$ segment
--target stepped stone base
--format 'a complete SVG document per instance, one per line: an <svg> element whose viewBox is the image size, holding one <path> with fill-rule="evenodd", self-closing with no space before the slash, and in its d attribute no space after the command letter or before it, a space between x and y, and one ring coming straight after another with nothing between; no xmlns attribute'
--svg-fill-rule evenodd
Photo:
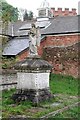
<svg viewBox="0 0 80 120"><path fill-rule="evenodd" d="M32 103L37 105L39 102L46 100L51 100L49 99L53 98L53 94L51 94L49 89L40 89L36 90L30 89L31 90L28 89L26 90L17 90L17 93L13 94L12 99L16 102L25 101L26 100L30 100Z"/></svg>

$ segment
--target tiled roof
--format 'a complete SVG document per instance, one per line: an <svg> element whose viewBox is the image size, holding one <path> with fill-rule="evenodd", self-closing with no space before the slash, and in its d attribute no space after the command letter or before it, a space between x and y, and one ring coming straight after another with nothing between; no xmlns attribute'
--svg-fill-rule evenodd
<svg viewBox="0 0 80 120"><path fill-rule="evenodd" d="M9 22L9 24L8 24L8 29L6 30L6 32L4 32L5 31L5 29L3 28L3 31L2 28L0 27L0 34L9 35L9 36L12 36L12 26L13 26L13 33L14 33L14 36L18 36L18 31L19 31L19 29L21 26L25 25L26 23L29 23L27 21L23 21L23 22L22 21L13 22L13 23ZM3 27L3 26L2 26Z"/></svg>
<svg viewBox="0 0 80 120"><path fill-rule="evenodd" d="M16 55L22 51L29 47L29 39L25 38L20 39L22 38L16 38L11 40L6 44L6 45L3 52L3 55Z"/></svg>
<svg viewBox="0 0 80 120"><path fill-rule="evenodd" d="M75 32L80 32L80 27L78 27L80 20L80 16L61 16L63 17L58 16L60 17L55 17L51 19L49 20L51 21L36 22L35 21L36 26L38 26L44 29L41 29L41 33L45 35L51 34L55 34L58 33L56 34L60 33L58 34L62 33ZM28 35L27 33L27 29L28 31L31 27L31 22L23 21L24 22L19 21L15 23L13 23L13 28L14 36L21 36ZM9 23L8 30L6 34L9 35L13 34L12 33L12 29L11 31L12 27L12 23Z"/></svg>
<svg viewBox="0 0 80 120"><path fill-rule="evenodd" d="M37 28L39 25L40 28L44 28L50 24L50 21L45 21L47 20L43 21L39 21L41 22L36 21L35 24ZM31 27L31 23L27 23L23 25L18 29L21 30L29 30Z"/></svg>
<svg viewBox="0 0 80 120"><path fill-rule="evenodd" d="M69 16L65 17L54 17L54 18L51 22L50 26L49 26L45 29L42 30L42 34L46 35L53 34L58 34L67 33L71 32L69 33L74 32L80 32L80 27L79 29L78 25L80 21L80 16Z"/></svg>
<svg viewBox="0 0 80 120"><path fill-rule="evenodd" d="M24 38L22 37L18 37L20 38L15 38L9 41L5 46L4 50L3 51L3 55L16 55L20 53L22 51L28 48L29 46L29 38L25 37ZM43 36L42 35L41 40L43 40L45 36Z"/></svg>

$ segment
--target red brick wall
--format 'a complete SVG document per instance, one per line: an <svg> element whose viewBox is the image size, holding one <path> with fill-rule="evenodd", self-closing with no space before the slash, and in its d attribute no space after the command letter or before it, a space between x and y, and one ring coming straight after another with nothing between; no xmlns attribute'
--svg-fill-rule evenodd
<svg viewBox="0 0 80 120"><path fill-rule="evenodd" d="M50 63L51 63L54 69L53 70L54 73L59 74L59 73L62 74L71 75L75 77L78 77L78 59L76 58L78 54L78 48L76 44L80 41L80 36L76 35L65 35L63 36L47 36L45 40L41 43L41 46L39 50L40 55L42 55L44 59L48 61ZM59 56L62 54L63 55L64 53L64 56L63 57ZM59 49L61 48L63 47L63 49ZM67 47L67 48L64 47L68 46ZM56 46L55 48L53 47ZM46 52L45 50L46 48ZM54 53L55 51L55 55ZM64 58L66 59L63 59Z"/></svg>
<svg viewBox="0 0 80 120"><path fill-rule="evenodd" d="M20 61L24 60L28 55L29 54L29 50L27 49L23 51L18 55L17 54L17 59Z"/></svg>
<svg viewBox="0 0 80 120"><path fill-rule="evenodd" d="M38 47L38 53L41 57L42 56L44 47L46 46L46 43L47 41L45 37L41 42L40 45L40 47Z"/></svg>
<svg viewBox="0 0 80 120"><path fill-rule="evenodd" d="M76 9L74 8L73 7L71 11L69 11L69 8L65 8L64 12L62 9L63 8L58 8L56 11L55 8L51 8L51 12L53 15L54 16L73 16L77 15Z"/></svg>
<svg viewBox="0 0 80 120"><path fill-rule="evenodd" d="M71 45L78 42L79 38L79 36L77 35L63 35L65 36L61 35L63 36L47 36L45 40L42 41L40 47L38 49L39 55L42 55L43 51L43 48L49 46L66 46Z"/></svg>
<svg viewBox="0 0 80 120"><path fill-rule="evenodd" d="M49 62L53 67L52 72L58 74L63 74L70 75L76 77L78 77L78 72L79 68L78 70L79 63L78 52L79 52L78 50L80 46L80 44L78 43L75 44L71 46L63 47L46 47L44 50L43 54L43 58Z"/></svg>
<svg viewBox="0 0 80 120"><path fill-rule="evenodd" d="M51 45L58 46L64 46L71 45L77 42L78 42L78 35L65 35L63 36L51 36L47 37L46 44L46 46L53 46Z"/></svg>
<svg viewBox="0 0 80 120"><path fill-rule="evenodd" d="M48 36L42 40L41 45L40 43L40 47L38 47L38 53L41 57L42 56L44 47L51 46L66 46L71 45L77 42L78 42L79 36L77 35L63 35L65 36L61 35L63 36ZM17 57L18 59L22 60L27 57L29 52L27 48L26 50L22 51Z"/></svg>

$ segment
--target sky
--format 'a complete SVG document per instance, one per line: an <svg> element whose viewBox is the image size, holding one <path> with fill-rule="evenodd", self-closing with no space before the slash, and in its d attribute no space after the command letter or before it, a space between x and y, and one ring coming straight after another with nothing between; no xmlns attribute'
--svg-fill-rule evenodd
<svg viewBox="0 0 80 120"><path fill-rule="evenodd" d="M35 16L36 14L37 16L37 8L39 8L41 4L44 0L6 0L8 3L15 7L26 9L33 12ZM59 7L63 8L64 11L64 8L68 8L71 10L71 8L76 8L78 13L78 3L80 0L47 0L48 3L49 1L49 6L51 7L55 7L56 11L58 7Z"/></svg>

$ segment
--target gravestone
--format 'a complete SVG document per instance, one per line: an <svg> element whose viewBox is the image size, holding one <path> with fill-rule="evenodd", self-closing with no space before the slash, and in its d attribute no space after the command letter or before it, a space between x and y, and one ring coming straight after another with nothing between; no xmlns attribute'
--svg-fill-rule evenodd
<svg viewBox="0 0 80 120"><path fill-rule="evenodd" d="M44 60L40 57L39 58L38 54L36 55L37 52L34 52L32 55L32 52L31 52L28 57L24 60L20 62L16 63L16 65L14 67L17 71L18 84L17 87L17 92L12 96L13 100L20 102L20 101L24 100L28 100L32 101L32 102L37 104L42 101L47 100L48 100L53 97L53 96L50 91L49 82L49 77L52 67L48 62ZM30 44L31 46L31 43Z"/></svg>

